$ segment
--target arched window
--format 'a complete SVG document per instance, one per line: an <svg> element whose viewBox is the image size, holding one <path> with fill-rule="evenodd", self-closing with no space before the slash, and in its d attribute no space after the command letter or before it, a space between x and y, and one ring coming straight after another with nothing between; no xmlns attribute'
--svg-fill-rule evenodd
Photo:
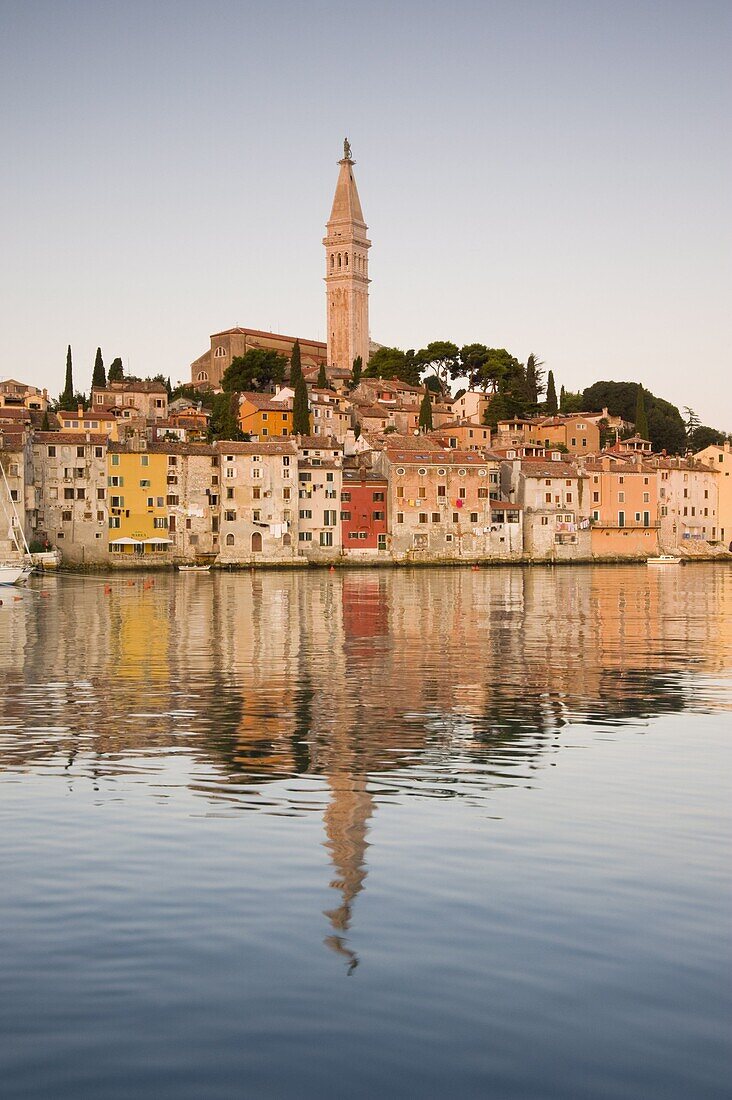
<svg viewBox="0 0 732 1100"><path fill-rule="evenodd" d="M283 537L283 547L291 547L291 537L289 533L285 533Z"/></svg>
<svg viewBox="0 0 732 1100"><path fill-rule="evenodd" d="M227 353L226 352L226 348L223 346L219 346L215 349L214 356L217 357L225 357Z"/></svg>
<svg viewBox="0 0 732 1100"><path fill-rule="evenodd" d="M226 535L225 543L227 547L233 547L235 543L235 539L234 534L230 533Z"/></svg>
<svg viewBox="0 0 732 1100"><path fill-rule="evenodd" d="M200 382L208 381L208 373L205 371L200 371L197 376L197 380Z"/></svg>
<svg viewBox="0 0 732 1100"><path fill-rule="evenodd" d="M335 262L335 258L334 254L330 254L330 267L332 271L334 268Z"/></svg>
<svg viewBox="0 0 732 1100"><path fill-rule="evenodd" d="M342 258L340 252L337 257L337 265L339 269L341 268L342 264Z"/></svg>
<svg viewBox="0 0 732 1100"><path fill-rule="evenodd" d="M262 536L260 532L254 532L251 537L251 546L252 552L256 553L262 551Z"/></svg>
<svg viewBox="0 0 732 1100"><path fill-rule="evenodd" d="M345 266L348 267L349 265L349 257L347 252L345 255Z"/></svg>

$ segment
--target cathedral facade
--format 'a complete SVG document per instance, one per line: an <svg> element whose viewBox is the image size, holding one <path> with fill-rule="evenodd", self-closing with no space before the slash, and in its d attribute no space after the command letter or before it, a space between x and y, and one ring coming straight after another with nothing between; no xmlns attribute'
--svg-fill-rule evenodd
<svg viewBox="0 0 732 1100"><path fill-rule="evenodd" d="M298 336L304 370L325 364L340 375L350 374L354 360L360 356L364 368L369 360L368 273L368 252L370 245L354 175L350 145L346 139L330 215L323 240L326 254L326 275L327 343ZM290 359L295 337L240 326L210 335L210 348L190 364L191 382L198 389L220 390L223 374L234 359L257 347L275 350Z"/></svg>

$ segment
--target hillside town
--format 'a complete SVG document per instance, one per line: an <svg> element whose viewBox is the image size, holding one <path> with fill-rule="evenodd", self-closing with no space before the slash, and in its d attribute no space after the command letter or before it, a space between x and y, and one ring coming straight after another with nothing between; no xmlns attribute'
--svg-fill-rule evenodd
<svg viewBox="0 0 732 1100"><path fill-rule="evenodd" d="M12 378L0 383L0 494L7 522L0 530L0 561L29 550L54 553L68 567L303 565L342 562L365 564L648 559L659 554L701 558L726 555L732 543L732 447L727 439L682 456L655 451L642 426L605 408L498 415L496 386L471 384L452 395L448 380L436 373L430 386L368 370L380 353L368 334L369 245L349 147L346 141L324 244L328 341L323 342L240 327L212 334L208 350L194 359L178 397L163 380L125 378L120 364L106 376L99 352L89 399L74 394L69 348L65 398L55 406L46 391ZM216 404L229 418L229 439L212 430ZM267 361L280 367L266 376L253 368ZM249 388L231 388L233 370Z"/></svg>

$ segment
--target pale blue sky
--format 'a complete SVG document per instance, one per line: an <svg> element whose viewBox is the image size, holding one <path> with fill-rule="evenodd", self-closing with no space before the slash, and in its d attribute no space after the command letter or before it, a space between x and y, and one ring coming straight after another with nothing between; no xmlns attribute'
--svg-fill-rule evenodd
<svg viewBox="0 0 732 1100"><path fill-rule="evenodd" d="M120 353L131 371L188 378L188 363L208 346L208 334L235 323L324 339L323 237L344 134L352 141L358 183L371 240L371 332L379 342L417 348L435 338L504 346L522 358L534 350L569 389L603 378L635 379L680 405L691 403L705 421L732 431L732 155L730 150L732 2L556 2L356 3L18 2L0 1L2 284L0 288L0 376L14 375L59 392L67 343L73 343L76 384L87 388L98 343L107 362Z"/></svg>

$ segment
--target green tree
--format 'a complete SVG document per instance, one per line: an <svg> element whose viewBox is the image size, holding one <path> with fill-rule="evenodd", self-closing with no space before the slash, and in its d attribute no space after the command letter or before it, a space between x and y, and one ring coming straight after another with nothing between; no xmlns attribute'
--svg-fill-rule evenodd
<svg viewBox="0 0 732 1100"><path fill-rule="evenodd" d="M554 416L558 411L558 404L553 371L548 372L545 406L545 410L549 416Z"/></svg>
<svg viewBox="0 0 732 1100"><path fill-rule="evenodd" d="M361 356L357 356L353 361L352 369L351 388L355 388L359 384L363 368L363 361Z"/></svg>
<svg viewBox="0 0 732 1100"><path fill-rule="evenodd" d="M376 377L386 379L397 379L410 385L419 386L420 380L421 367L417 360L416 352L412 349L405 352L398 348L380 347L371 357L367 367L363 372L363 377Z"/></svg>
<svg viewBox="0 0 732 1100"><path fill-rule="evenodd" d="M328 381L325 364L321 362L318 373L316 385L321 389L328 389Z"/></svg>
<svg viewBox="0 0 732 1100"><path fill-rule="evenodd" d="M48 410L45 410L42 421L41 431L46 432L51 431Z"/></svg>
<svg viewBox="0 0 732 1100"><path fill-rule="evenodd" d="M484 423L495 430L497 426L498 421L509 419L513 414L510 408L505 393L498 392L493 394L487 407L484 416Z"/></svg>
<svg viewBox="0 0 732 1100"><path fill-rule="evenodd" d="M172 401L173 392L173 388L172 388L170 376L168 376L165 382L167 395L168 397L168 401Z"/></svg>
<svg viewBox="0 0 732 1100"><path fill-rule="evenodd" d="M234 358L222 377L222 389L229 391L244 392L250 390L263 390L272 385L283 382L288 359L272 349L254 348L249 350L243 355Z"/></svg>
<svg viewBox="0 0 732 1100"><path fill-rule="evenodd" d="M644 389L644 403L648 421L648 433L646 437L650 439L655 451L665 450L668 454L684 454L687 446L686 427L680 410L675 406ZM632 422L636 414L638 383L632 382L599 381L587 388L582 395L583 409L590 411L607 408L610 414Z"/></svg>
<svg viewBox="0 0 732 1100"><path fill-rule="evenodd" d="M299 378L302 374L300 341L296 339L293 345L290 361L289 376L289 383L293 390Z"/></svg>
<svg viewBox="0 0 732 1100"><path fill-rule="evenodd" d="M535 413L538 409L540 398L544 388L543 379L544 374L542 361L537 358L533 352L528 357L525 370L526 384L526 393L528 406Z"/></svg>
<svg viewBox="0 0 732 1100"><path fill-rule="evenodd" d="M70 344L67 349L66 363L65 384L59 399L59 408L63 410L72 411L77 407L75 400L73 381L72 353Z"/></svg>
<svg viewBox="0 0 732 1100"><path fill-rule="evenodd" d="M108 382L122 382L124 379L124 371L121 357L115 357L108 368L107 377Z"/></svg>
<svg viewBox="0 0 732 1100"><path fill-rule="evenodd" d="M307 389L304 378L301 375L296 385L294 394L293 405L293 433L296 435L310 435L310 418Z"/></svg>
<svg viewBox="0 0 732 1100"><path fill-rule="evenodd" d="M635 431L637 435L644 439L648 439L648 419L645 406L643 386L639 384L637 392L636 406L634 422L635 424Z"/></svg>
<svg viewBox="0 0 732 1100"><path fill-rule="evenodd" d="M698 424L692 432L688 440L689 447L694 453L713 445L722 446L728 439L724 432L715 429L704 425Z"/></svg>
<svg viewBox="0 0 732 1100"><path fill-rule="evenodd" d="M457 345L449 341L434 341L416 353L416 361L422 372L431 370L440 383L440 387L443 393L448 392L450 379L459 376L460 370L460 357Z"/></svg>
<svg viewBox="0 0 732 1100"><path fill-rule="evenodd" d="M461 374L465 376L471 389L481 387L484 381L484 373L489 355L489 350L486 346L479 343L463 346L460 351L460 362Z"/></svg>
<svg viewBox="0 0 732 1100"><path fill-rule="evenodd" d="M580 412L585 410L584 395L582 392L575 392L566 390L562 386L562 397L560 401L560 411L568 414Z"/></svg>
<svg viewBox="0 0 732 1100"><path fill-rule="evenodd" d="M239 394L234 391L225 391L214 396L211 416L209 426L209 440L224 440L237 441L243 438L239 424Z"/></svg>
<svg viewBox="0 0 732 1100"><path fill-rule="evenodd" d="M101 348L97 348L93 370L92 381L92 387L102 388L106 388L106 375L102 357Z"/></svg>
<svg viewBox="0 0 732 1100"><path fill-rule="evenodd" d="M433 427L432 408L432 404L429 392L426 388L420 407L418 423L419 431L424 432L431 431Z"/></svg>

